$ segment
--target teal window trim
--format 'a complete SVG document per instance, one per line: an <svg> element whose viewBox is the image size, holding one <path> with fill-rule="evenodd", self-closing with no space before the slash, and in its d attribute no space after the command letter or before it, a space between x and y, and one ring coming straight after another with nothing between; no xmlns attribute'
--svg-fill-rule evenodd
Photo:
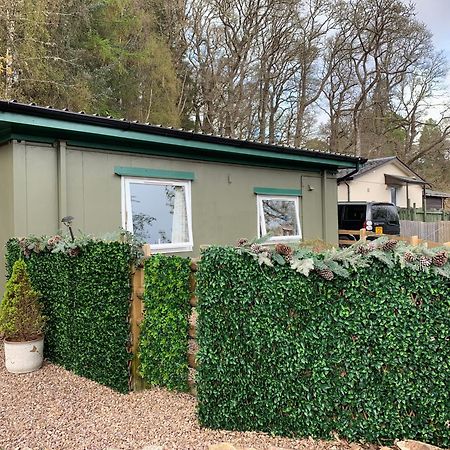
<svg viewBox="0 0 450 450"><path fill-rule="evenodd" d="M116 166L114 169L114 173L121 176L135 177L150 178L165 179L180 180L195 180L195 172L180 171L176 171L159 169L155 169L132 167L124 167Z"/></svg>
<svg viewBox="0 0 450 450"><path fill-rule="evenodd" d="M302 190L300 189L289 189L279 188L259 187L254 187L253 192L255 193L253 194L266 195L270 195L291 196L302 196Z"/></svg>

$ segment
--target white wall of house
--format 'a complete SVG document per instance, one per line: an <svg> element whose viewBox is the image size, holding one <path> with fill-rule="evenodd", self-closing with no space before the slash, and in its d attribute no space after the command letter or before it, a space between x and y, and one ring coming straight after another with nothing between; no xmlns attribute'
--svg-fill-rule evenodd
<svg viewBox="0 0 450 450"><path fill-rule="evenodd" d="M348 189L346 183L341 183L338 187L338 201L366 201L391 202L391 193L390 186L385 185L385 174L410 177L414 176L414 174L405 169L397 161L392 161L363 174L348 182L350 194L350 200L348 197ZM417 208L422 208L422 185L409 184L408 190L411 207L415 203ZM407 207L407 201L406 186L398 186L396 196L397 201L396 203L398 207Z"/></svg>

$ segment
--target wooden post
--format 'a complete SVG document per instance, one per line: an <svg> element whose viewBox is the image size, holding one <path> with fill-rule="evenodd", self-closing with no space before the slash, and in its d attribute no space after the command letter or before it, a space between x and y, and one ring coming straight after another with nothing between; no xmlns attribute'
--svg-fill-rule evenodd
<svg viewBox="0 0 450 450"><path fill-rule="evenodd" d="M138 391L145 389L145 383L139 374L138 371L139 360L138 355L140 331L140 326L143 319L144 305L142 300L144 291L144 271L143 267L137 267L134 273L132 283L132 299L130 312L131 332L131 349L133 357L131 363L131 390Z"/></svg>
<svg viewBox="0 0 450 450"><path fill-rule="evenodd" d="M366 241L367 235L367 230L365 228L361 228L363 229L360 229L360 240L362 241Z"/></svg>
<svg viewBox="0 0 450 450"><path fill-rule="evenodd" d="M415 221L416 221L416 203L413 203L413 209L412 220Z"/></svg>
<svg viewBox="0 0 450 450"><path fill-rule="evenodd" d="M189 349L187 354L188 366L190 368L190 372L197 369L197 363L196 358L198 346L196 339L196 321L197 313L196 315L197 298L195 294L196 284L196 273L198 269L198 263L201 258L192 258L190 268L191 270L189 282L191 311L188 330L189 344ZM188 380L188 385L191 394L196 395L197 392L195 382L190 373Z"/></svg>
<svg viewBox="0 0 450 450"><path fill-rule="evenodd" d="M144 244L142 248L144 254L144 258L149 258L151 255L151 249L150 244Z"/></svg>

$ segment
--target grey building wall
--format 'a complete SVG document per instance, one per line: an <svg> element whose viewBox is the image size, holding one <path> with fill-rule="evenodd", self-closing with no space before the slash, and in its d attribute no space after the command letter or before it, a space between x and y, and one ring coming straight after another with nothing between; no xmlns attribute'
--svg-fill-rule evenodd
<svg viewBox="0 0 450 450"><path fill-rule="evenodd" d="M121 166L195 172L195 178L192 184L192 220L194 251L179 255L193 256L198 255L202 244L231 244L241 237L252 238L257 235L257 209L256 196L253 192L254 187L302 189L304 194L300 199L300 219L304 239L323 239L333 243L337 243L337 190L335 176L318 172L275 169L126 154L88 149L65 147L64 143L58 146L15 142L13 150L10 146L7 151L0 151L2 176L14 189L13 202L9 189L0 195L1 209L12 210L13 221L6 215L2 220L6 223L0 236L3 241L10 237L32 234L54 234L59 230L61 217L68 214L75 217L74 228L84 232L99 235L116 230L122 225L121 208L121 177L114 174L114 166ZM4 279L4 272L0 272L0 276ZM3 271L3 258L0 262Z"/></svg>

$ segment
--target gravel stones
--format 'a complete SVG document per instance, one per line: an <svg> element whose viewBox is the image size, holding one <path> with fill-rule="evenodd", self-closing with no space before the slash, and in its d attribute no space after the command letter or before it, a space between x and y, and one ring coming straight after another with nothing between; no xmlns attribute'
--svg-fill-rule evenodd
<svg viewBox="0 0 450 450"><path fill-rule="evenodd" d="M263 433L251 432L233 432L200 428L196 415L196 400L192 395L172 392L157 388L138 393L124 395L67 371L60 367L45 362L42 369L32 373L19 375L9 374L4 367L3 347L0 342L0 449L8 450L28 448L34 450L79 450L127 449L131 450L154 449L207 450L210 445L227 442L241 448L250 447L260 450L271 448L284 448L292 450L311 450L348 449L347 445L334 442L315 441L308 439L299 440L273 437Z"/></svg>

